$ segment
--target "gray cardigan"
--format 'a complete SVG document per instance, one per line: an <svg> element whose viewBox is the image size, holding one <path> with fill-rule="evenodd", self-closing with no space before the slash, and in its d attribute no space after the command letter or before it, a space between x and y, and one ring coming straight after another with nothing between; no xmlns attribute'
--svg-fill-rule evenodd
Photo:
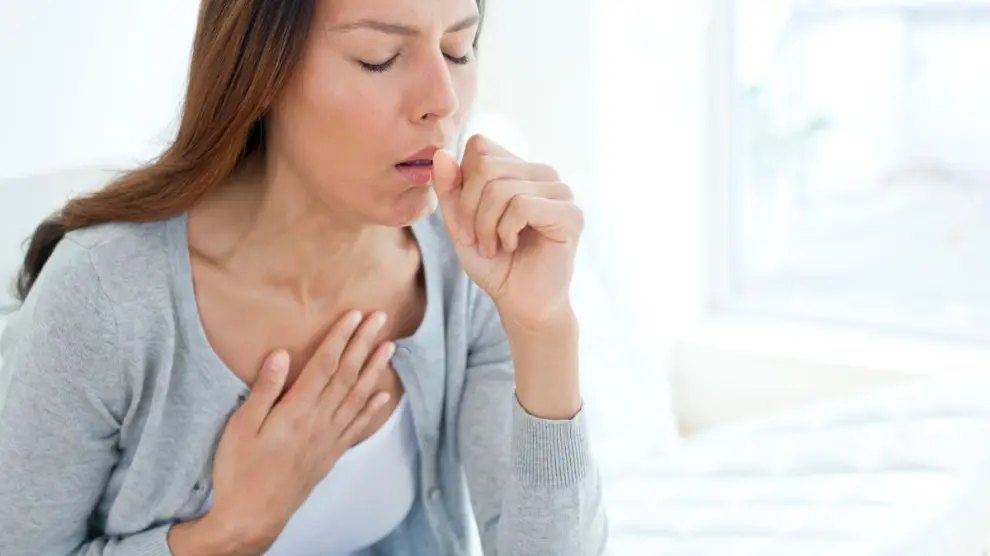
<svg viewBox="0 0 990 556"><path fill-rule="evenodd" d="M0 342L3 378L11 382L0 412L0 555L169 556L166 538L171 524L194 518L211 488L212 455L227 420L249 388L226 367L209 345L198 317L189 263L185 214L169 220L146 224L109 224L73 232L59 245L22 308L12 317ZM529 415L515 402L512 364L504 332L490 300L462 273L437 215L413 226L423 254L428 299L425 319L413 336L400 340L393 363L408 393L421 457L418 497L409 515L393 534L361 554L374 555L451 555L468 554L472 511L486 555L596 555L603 554L607 529L599 475L590 453L584 414L569 421L545 421Z"/></svg>

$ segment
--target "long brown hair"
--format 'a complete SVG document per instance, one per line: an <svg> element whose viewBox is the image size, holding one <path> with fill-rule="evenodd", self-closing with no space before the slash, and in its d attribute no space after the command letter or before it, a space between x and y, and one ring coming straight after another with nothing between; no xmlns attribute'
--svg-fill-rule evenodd
<svg viewBox="0 0 990 556"><path fill-rule="evenodd" d="M41 223L30 238L23 266L16 280L16 295L22 301L26 298L43 267L58 244L69 231L107 222L147 222L169 218L189 209L203 195L229 177L242 162L264 149L264 118L289 77L306 43L317 0L203 0L200 8L182 117L175 141L154 162L123 175L99 191L70 200L63 208ZM484 0L478 0L479 11L484 14Z"/></svg>

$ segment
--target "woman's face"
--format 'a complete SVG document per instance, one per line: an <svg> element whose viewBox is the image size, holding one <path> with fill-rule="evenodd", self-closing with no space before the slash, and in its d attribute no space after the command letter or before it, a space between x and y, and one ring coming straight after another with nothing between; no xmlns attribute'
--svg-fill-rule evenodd
<svg viewBox="0 0 990 556"><path fill-rule="evenodd" d="M424 183L430 170L400 163L419 158L430 158L430 150L454 144L476 93L477 63L473 48L479 14L476 0L320 0L304 53L270 117L267 128L268 169L276 180L302 184L335 212L367 222L396 226L407 225L434 210L437 201L433 189Z"/></svg>

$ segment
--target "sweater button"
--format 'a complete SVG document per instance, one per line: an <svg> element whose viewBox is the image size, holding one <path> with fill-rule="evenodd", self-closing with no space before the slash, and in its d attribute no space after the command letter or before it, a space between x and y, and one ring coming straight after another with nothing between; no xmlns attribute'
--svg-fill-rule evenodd
<svg viewBox="0 0 990 556"><path fill-rule="evenodd" d="M440 489L438 488L434 488L430 490L428 495L431 500L435 502L440 500L442 493Z"/></svg>

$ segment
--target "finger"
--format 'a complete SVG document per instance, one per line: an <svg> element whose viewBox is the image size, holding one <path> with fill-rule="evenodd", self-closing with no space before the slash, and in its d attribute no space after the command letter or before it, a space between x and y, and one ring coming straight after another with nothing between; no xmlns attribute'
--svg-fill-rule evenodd
<svg viewBox="0 0 990 556"><path fill-rule="evenodd" d="M331 379L330 383L340 381L348 390L357 380L358 374L368 359L387 320L387 316L384 312L376 311L366 318L344 350L337 371Z"/></svg>
<svg viewBox="0 0 990 556"><path fill-rule="evenodd" d="M395 351L395 344L391 342L384 342L367 362L361 372L358 380L351 388L346 388L340 383L333 384L326 394L325 401L320 404L325 404L331 415L331 429L338 431L343 430L355 417L375 390L379 380L382 375Z"/></svg>
<svg viewBox="0 0 990 556"><path fill-rule="evenodd" d="M289 355L284 349L275 351L266 358L253 383L251 391L247 399L237 412L237 418L244 421L250 430L257 431L261 429L264 422L282 393L285 385L290 363Z"/></svg>
<svg viewBox="0 0 990 556"><path fill-rule="evenodd" d="M348 311L333 326L316 351L304 367L295 383L286 395L286 401L315 403L326 386L338 368L341 356L362 321L362 314L357 311Z"/></svg>
<svg viewBox="0 0 990 556"><path fill-rule="evenodd" d="M511 200L518 195L528 195L558 200L571 200L572 192L568 186L559 182L530 181L518 180L499 180L490 183L485 189L478 206L475 224L475 228L481 253L485 256L490 258L496 254L499 248L499 237L497 227Z"/></svg>
<svg viewBox="0 0 990 556"><path fill-rule="evenodd" d="M366 404L359 414L350 423L342 433L339 438L341 444L349 448L354 446L365 430L369 427L372 420L386 405L391 396L388 392L382 392L372 397Z"/></svg>
<svg viewBox="0 0 990 556"><path fill-rule="evenodd" d="M550 240L561 243L575 242L579 237L584 225L583 211L570 201L561 201L526 195L518 195L511 200L498 225L498 234L504 248L512 253L518 246L520 233L528 227Z"/></svg>
<svg viewBox="0 0 990 556"><path fill-rule="evenodd" d="M463 225L459 226L461 243L467 246L475 245L476 238L473 228L466 223L474 223L473 212L467 209L476 205L481 192L469 197L465 194L469 185L475 190L482 188L487 181L484 171L484 158L489 154L489 140L481 135L474 135L466 143L461 165L462 185L462 190L457 209L458 221Z"/></svg>
<svg viewBox="0 0 990 556"><path fill-rule="evenodd" d="M434 153L433 166L434 189L438 198L444 223L448 233L454 241L458 241L459 228L457 218L457 209L459 205L462 186L462 173L455 157L447 151L441 150Z"/></svg>
<svg viewBox="0 0 990 556"><path fill-rule="evenodd" d="M465 156L465 162L462 169L463 183L458 219L459 223L476 222L480 201L493 181L509 179L539 182L559 182L559 176L553 168L547 165L527 162L516 158L510 158L487 154L479 154L476 150L471 157ZM469 229L465 235L465 245L473 245L477 240L477 229ZM462 224L462 234L466 230Z"/></svg>
<svg viewBox="0 0 990 556"><path fill-rule="evenodd" d="M521 158L487 135L479 134L475 134L469 139L465 145L465 159L467 159L467 153L471 152L475 152L479 154L492 155L498 157L513 158L517 159Z"/></svg>

